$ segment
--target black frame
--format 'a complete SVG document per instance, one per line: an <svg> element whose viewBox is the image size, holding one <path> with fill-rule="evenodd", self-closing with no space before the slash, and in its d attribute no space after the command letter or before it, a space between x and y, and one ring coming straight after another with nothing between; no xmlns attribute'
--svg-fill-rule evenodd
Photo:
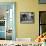
<svg viewBox="0 0 46 46"><path fill-rule="evenodd" d="M39 37L40 35L40 13L39 15Z"/></svg>
<svg viewBox="0 0 46 46"><path fill-rule="evenodd" d="M46 4L46 3L39 2L41 1L39 0L38 0L39 4Z"/></svg>

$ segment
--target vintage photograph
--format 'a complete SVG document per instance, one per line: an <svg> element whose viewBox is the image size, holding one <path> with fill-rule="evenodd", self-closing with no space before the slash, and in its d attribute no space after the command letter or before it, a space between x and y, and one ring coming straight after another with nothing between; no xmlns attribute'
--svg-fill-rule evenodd
<svg viewBox="0 0 46 46"><path fill-rule="evenodd" d="M20 23L23 24L33 24L34 22L34 12L20 12Z"/></svg>

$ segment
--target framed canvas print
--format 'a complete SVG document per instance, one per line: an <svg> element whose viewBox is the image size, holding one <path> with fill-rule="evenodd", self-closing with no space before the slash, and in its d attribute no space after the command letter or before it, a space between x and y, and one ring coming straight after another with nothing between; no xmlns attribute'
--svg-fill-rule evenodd
<svg viewBox="0 0 46 46"><path fill-rule="evenodd" d="M23 24L33 24L34 22L34 13L32 12L20 12L20 23Z"/></svg>
<svg viewBox="0 0 46 46"><path fill-rule="evenodd" d="M46 4L46 0L38 0L40 4Z"/></svg>
<svg viewBox="0 0 46 46"><path fill-rule="evenodd" d="M15 9L16 11L15 6L16 8L15 2L0 2L0 40L15 40Z"/></svg>

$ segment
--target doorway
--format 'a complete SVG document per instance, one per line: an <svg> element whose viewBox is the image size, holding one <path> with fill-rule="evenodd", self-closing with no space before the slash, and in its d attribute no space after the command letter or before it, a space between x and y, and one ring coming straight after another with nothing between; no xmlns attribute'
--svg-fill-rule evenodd
<svg viewBox="0 0 46 46"><path fill-rule="evenodd" d="M15 40L15 27L16 29L15 24L15 3L13 2L3 2L1 3L0 4L0 40Z"/></svg>
<svg viewBox="0 0 46 46"><path fill-rule="evenodd" d="M39 14L39 35L40 35L46 32L46 11L40 11Z"/></svg>

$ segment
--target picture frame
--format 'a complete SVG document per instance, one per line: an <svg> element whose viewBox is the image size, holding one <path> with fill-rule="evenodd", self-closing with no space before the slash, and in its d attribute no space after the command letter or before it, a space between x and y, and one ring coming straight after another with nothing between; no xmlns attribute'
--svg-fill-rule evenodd
<svg viewBox="0 0 46 46"><path fill-rule="evenodd" d="M39 4L46 4L46 0L38 0L39 2Z"/></svg>
<svg viewBox="0 0 46 46"><path fill-rule="evenodd" d="M34 12L20 12L20 23L23 24L34 24L34 15L35 17Z"/></svg>

